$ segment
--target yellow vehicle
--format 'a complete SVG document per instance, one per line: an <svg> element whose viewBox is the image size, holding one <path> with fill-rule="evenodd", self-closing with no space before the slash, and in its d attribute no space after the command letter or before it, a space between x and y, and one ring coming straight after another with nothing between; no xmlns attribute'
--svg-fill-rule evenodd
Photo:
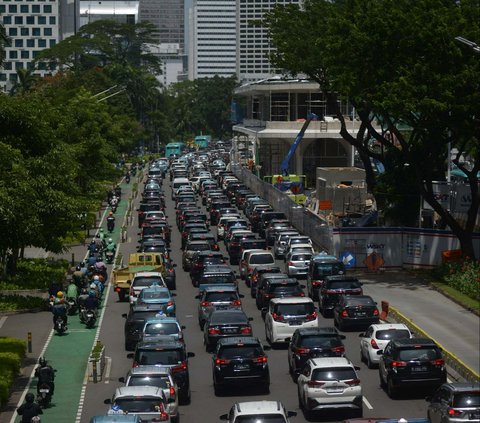
<svg viewBox="0 0 480 423"><path fill-rule="evenodd" d="M127 299L129 294L131 281L136 273L142 271L161 272L164 276L166 272L166 257L161 253L133 253L129 255L128 266L121 267L113 270L113 279L114 289L118 294L120 301L124 301Z"/></svg>
<svg viewBox="0 0 480 423"><path fill-rule="evenodd" d="M265 176L264 179L267 182L272 184L276 188L285 193L291 199L296 203L301 205L305 204L307 198L304 192L304 187L306 184L306 175L297 175L291 174L289 175L277 175Z"/></svg>

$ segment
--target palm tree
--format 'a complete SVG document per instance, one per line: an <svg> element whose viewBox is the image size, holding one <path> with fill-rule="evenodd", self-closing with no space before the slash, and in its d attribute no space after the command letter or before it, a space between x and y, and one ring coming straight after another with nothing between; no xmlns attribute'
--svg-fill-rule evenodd
<svg viewBox="0 0 480 423"><path fill-rule="evenodd" d="M10 40L6 34L5 28L0 23L0 66L2 65L5 55L5 47L10 45Z"/></svg>
<svg viewBox="0 0 480 423"><path fill-rule="evenodd" d="M10 91L10 95L20 94L24 94L32 89L38 77L33 74L33 69L22 69L17 69L17 79Z"/></svg>

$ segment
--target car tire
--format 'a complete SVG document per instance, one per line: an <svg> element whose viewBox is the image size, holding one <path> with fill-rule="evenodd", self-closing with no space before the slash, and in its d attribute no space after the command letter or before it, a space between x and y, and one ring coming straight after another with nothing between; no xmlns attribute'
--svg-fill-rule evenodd
<svg viewBox="0 0 480 423"><path fill-rule="evenodd" d="M386 387L385 380L384 382L380 369L379 372L379 379L380 385L383 389L384 388Z"/></svg>
<svg viewBox="0 0 480 423"><path fill-rule="evenodd" d="M354 418L363 418L363 407L359 408L361 409L355 410L353 411L352 416Z"/></svg>
<svg viewBox="0 0 480 423"><path fill-rule="evenodd" d="M368 368L370 369L374 369L376 367L375 363L372 362L370 356L369 352L367 352L366 357L366 363Z"/></svg>
<svg viewBox="0 0 480 423"><path fill-rule="evenodd" d="M393 383L393 382L392 378L388 378L387 381L387 393L388 395L391 399L395 399L396 397L397 391Z"/></svg>
<svg viewBox="0 0 480 423"><path fill-rule="evenodd" d="M215 383L214 384L214 395L218 397L221 397L223 393L220 386Z"/></svg>
<svg viewBox="0 0 480 423"><path fill-rule="evenodd" d="M121 290L118 293L119 301L121 302L125 302L126 300L126 295L125 291Z"/></svg>
<svg viewBox="0 0 480 423"><path fill-rule="evenodd" d="M171 419L171 422L174 423L180 423L180 416L179 412L177 412L177 416L176 417Z"/></svg>
<svg viewBox="0 0 480 423"><path fill-rule="evenodd" d="M269 395L270 393L270 383L267 383L264 385L262 390L264 395Z"/></svg>

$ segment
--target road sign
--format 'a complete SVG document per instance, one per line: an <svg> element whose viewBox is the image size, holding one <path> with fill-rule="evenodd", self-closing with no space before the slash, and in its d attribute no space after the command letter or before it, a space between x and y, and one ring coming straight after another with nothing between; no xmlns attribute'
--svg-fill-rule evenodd
<svg viewBox="0 0 480 423"><path fill-rule="evenodd" d="M347 251L343 253L341 257L341 260L346 268L350 268L355 266L356 261L354 256L349 252Z"/></svg>

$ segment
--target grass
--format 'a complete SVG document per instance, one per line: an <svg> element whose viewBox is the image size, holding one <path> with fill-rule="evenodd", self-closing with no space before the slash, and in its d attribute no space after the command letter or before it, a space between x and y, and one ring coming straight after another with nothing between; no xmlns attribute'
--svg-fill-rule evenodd
<svg viewBox="0 0 480 423"><path fill-rule="evenodd" d="M433 280L429 283L437 290L463 307L475 313L476 315L480 315L480 302L460 292L459 291L443 282L435 280Z"/></svg>

